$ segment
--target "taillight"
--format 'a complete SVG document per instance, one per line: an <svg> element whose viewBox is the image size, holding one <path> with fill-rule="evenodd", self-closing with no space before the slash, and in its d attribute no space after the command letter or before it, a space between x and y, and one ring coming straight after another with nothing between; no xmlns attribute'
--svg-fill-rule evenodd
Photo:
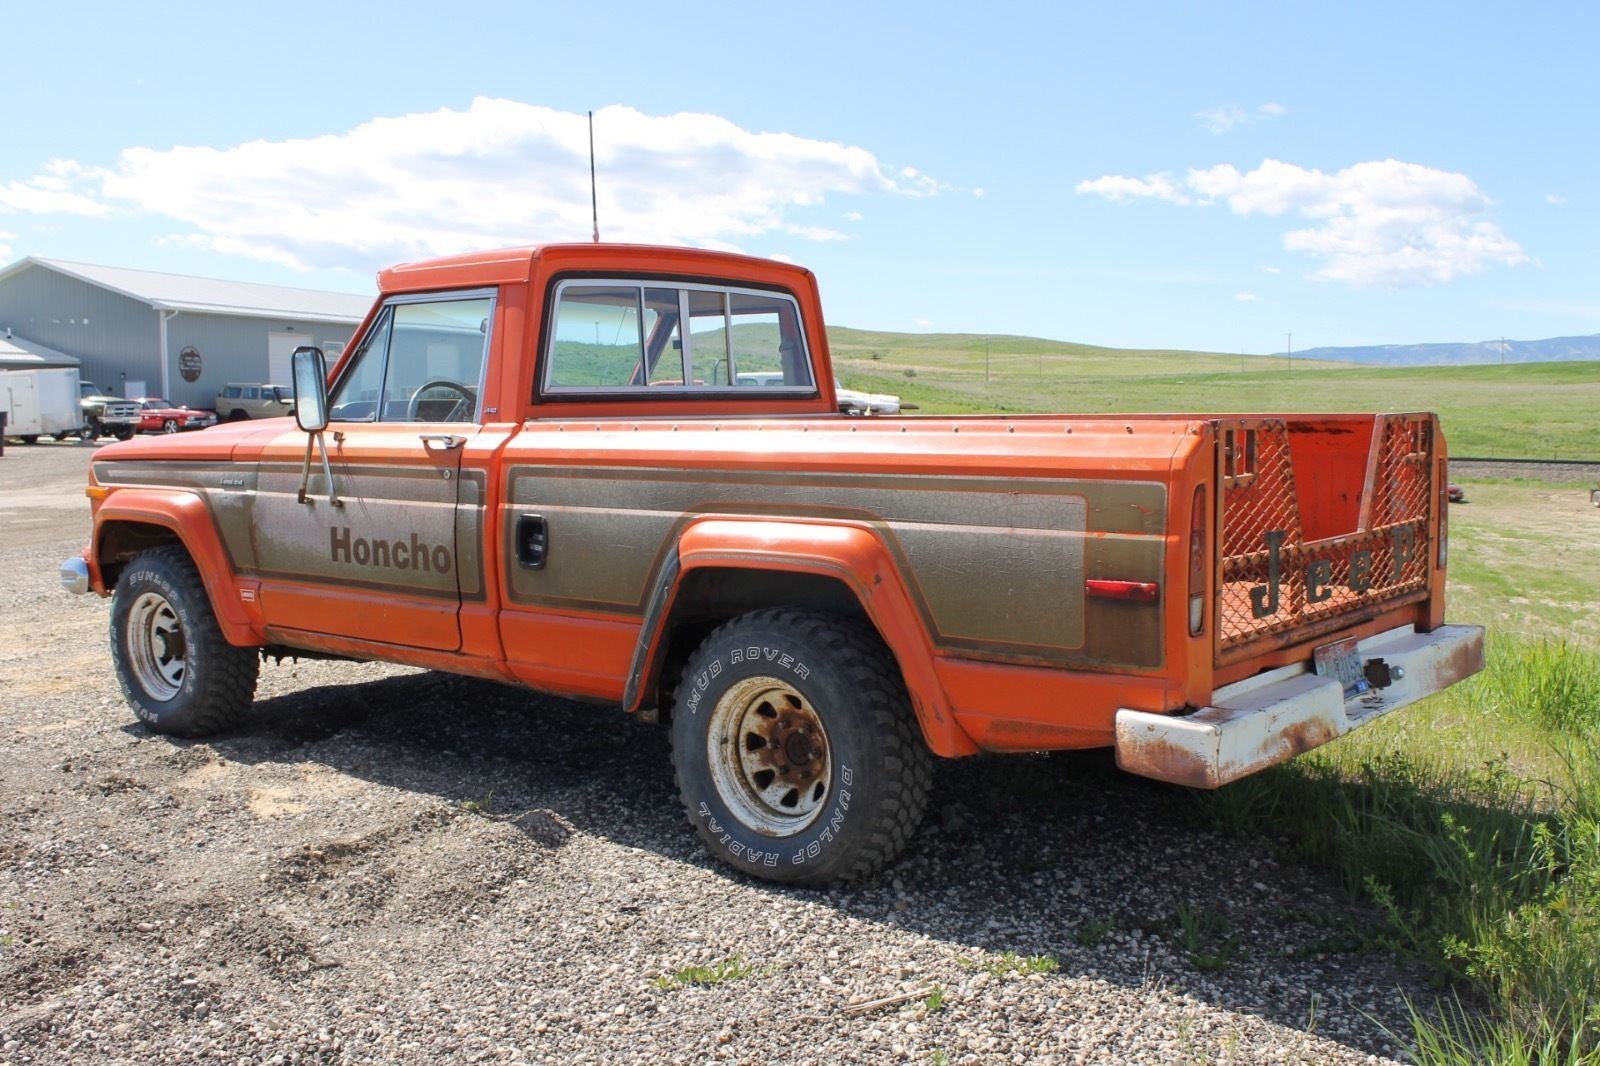
<svg viewBox="0 0 1600 1066"><path fill-rule="evenodd" d="M1446 568L1448 557L1448 517L1449 497L1448 466L1442 461L1439 465L1438 547L1437 564L1440 569Z"/></svg>
<svg viewBox="0 0 1600 1066"><path fill-rule="evenodd" d="M1189 541L1189 631L1192 636L1198 636L1204 628L1207 575L1206 530L1206 489L1204 484L1196 487L1192 505Z"/></svg>

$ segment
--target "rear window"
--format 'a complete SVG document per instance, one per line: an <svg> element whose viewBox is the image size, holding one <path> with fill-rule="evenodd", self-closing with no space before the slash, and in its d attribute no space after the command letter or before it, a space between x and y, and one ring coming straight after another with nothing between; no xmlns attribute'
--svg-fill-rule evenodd
<svg viewBox="0 0 1600 1066"><path fill-rule="evenodd" d="M788 294L679 282L574 280L559 283L544 362L543 391L554 394L684 392L736 395L751 390L814 394L815 386L797 303Z"/></svg>

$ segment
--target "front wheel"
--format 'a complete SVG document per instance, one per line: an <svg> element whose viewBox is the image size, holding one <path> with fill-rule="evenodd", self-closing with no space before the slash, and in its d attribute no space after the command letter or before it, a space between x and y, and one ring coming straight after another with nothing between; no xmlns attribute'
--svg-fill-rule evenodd
<svg viewBox="0 0 1600 1066"><path fill-rule="evenodd" d="M863 625L835 616L782 609L753 612L718 628L691 657L678 690L672 721L673 754L680 796L699 837L718 859L756 876L777 882L818 885L860 880L899 854L913 835L925 810L931 777L931 757L918 731L897 666L875 632Z"/></svg>
<svg viewBox="0 0 1600 1066"><path fill-rule="evenodd" d="M126 441L132 439L135 432L133 428L123 428L115 431L114 435L117 440L122 441Z"/></svg>
<svg viewBox="0 0 1600 1066"><path fill-rule="evenodd" d="M162 432L166 434L176 434L180 428L178 422L174 419L167 419L163 421Z"/></svg>
<svg viewBox="0 0 1600 1066"><path fill-rule="evenodd" d="M125 697L139 718L155 732L185 736L205 736L236 726L252 703L260 664L255 649L230 646L221 632L197 568L182 547L166 546L142 552L124 570L117 583L111 608L110 637L114 669Z"/></svg>

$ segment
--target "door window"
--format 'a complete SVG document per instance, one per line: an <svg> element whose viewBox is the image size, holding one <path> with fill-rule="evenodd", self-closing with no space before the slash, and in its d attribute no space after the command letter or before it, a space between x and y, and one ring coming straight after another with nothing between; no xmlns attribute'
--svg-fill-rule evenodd
<svg viewBox="0 0 1600 1066"><path fill-rule="evenodd" d="M414 300L401 298L387 306L353 355L333 392L331 418L341 421L424 422L468 422L476 419L494 307L492 295L476 295L464 298Z"/></svg>

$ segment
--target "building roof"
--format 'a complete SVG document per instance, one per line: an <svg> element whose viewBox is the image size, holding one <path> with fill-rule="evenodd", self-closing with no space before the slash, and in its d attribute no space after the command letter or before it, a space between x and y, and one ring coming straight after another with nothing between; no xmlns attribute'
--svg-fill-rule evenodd
<svg viewBox="0 0 1600 1066"><path fill-rule="evenodd" d="M59 368L77 368L81 363L76 357L16 336L0 333L0 370Z"/></svg>
<svg viewBox="0 0 1600 1066"><path fill-rule="evenodd" d="M358 325L372 305L373 296L209 278L34 257L27 257L0 271L0 281L28 266L36 265L129 297L161 310Z"/></svg>

